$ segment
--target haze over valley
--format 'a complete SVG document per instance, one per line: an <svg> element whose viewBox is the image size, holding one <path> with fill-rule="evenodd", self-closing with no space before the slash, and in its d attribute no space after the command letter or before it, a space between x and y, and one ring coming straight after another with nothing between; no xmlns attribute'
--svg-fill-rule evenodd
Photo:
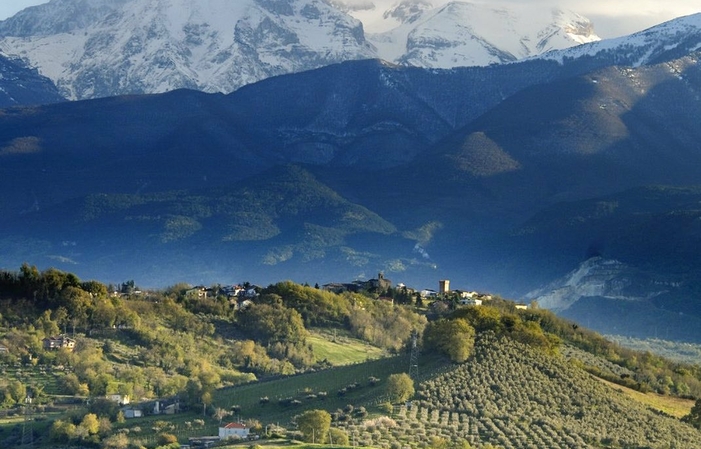
<svg viewBox="0 0 701 449"><path fill-rule="evenodd" d="M682 17L629 36L600 40L590 20L569 10L502 8L467 3L397 3L382 16L395 24L366 31L357 19L360 9L314 0L271 2L248 0L232 8L225 2L160 2L155 9L140 0L80 4L72 0L57 0L24 10L0 23L3 113L0 119L1 265L10 269L28 261L42 267L52 266L113 283L137 277L142 285L163 286L177 279L199 285L248 279L264 284L287 278L306 283L350 282L384 273L392 280L425 289L445 277L461 288L497 293L520 300L537 300L574 319L585 318L602 332L649 337L651 320L672 339L698 341L698 232L699 138L701 18L698 14ZM681 325L667 325L682 313Z"/></svg>

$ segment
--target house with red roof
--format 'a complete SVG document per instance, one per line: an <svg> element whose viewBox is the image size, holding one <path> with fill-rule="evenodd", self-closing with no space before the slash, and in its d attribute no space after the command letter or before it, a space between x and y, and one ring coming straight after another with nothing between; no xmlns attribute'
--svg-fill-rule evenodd
<svg viewBox="0 0 701 449"><path fill-rule="evenodd" d="M235 422L231 422L223 427L219 427L219 438L222 440L233 438L248 439L250 430L245 424Z"/></svg>

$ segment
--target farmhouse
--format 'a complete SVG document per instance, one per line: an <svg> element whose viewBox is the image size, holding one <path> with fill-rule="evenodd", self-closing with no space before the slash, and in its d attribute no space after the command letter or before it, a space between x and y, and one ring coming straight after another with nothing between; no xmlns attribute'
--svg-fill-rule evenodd
<svg viewBox="0 0 701 449"><path fill-rule="evenodd" d="M63 348L66 348L72 351L74 349L76 341L64 335L61 335L56 337L47 337L42 340L43 344L43 348L47 350L55 350Z"/></svg>
<svg viewBox="0 0 701 449"><path fill-rule="evenodd" d="M240 423L232 422L223 427L219 427L219 439L223 440L231 438L239 438L244 439L248 438L250 429L245 425Z"/></svg>
<svg viewBox="0 0 701 449"><path fill-rule="evenodd" d="M171 398L169 399L156 400L154 404L152 413L155 415L172 415L180 412L180 404L178 398Z"/></svg>
<svg viewBox="0 0 701 449"><path fill-rule="evenodd" d="M125 419L130 419L143 417L143 411L140 409L132 407L126 407L121 409Z"/></svg>

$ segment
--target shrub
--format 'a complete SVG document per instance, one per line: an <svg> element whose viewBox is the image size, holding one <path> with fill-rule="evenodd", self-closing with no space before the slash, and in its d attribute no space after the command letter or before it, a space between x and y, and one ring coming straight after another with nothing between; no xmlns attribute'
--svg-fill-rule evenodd
<svg viewBox="0 0 701 449"><path fill-rule="evenodd" d="M171 445L169 444L177 443L177 438L175 435L167 433L160 433L157 438L158 444L160 446Z"/></svg>

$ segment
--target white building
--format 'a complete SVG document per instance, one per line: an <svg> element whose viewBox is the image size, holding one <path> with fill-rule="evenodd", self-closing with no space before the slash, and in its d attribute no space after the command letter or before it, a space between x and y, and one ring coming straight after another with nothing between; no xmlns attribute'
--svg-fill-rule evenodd
<svg viewBox="0 0 701 449"><path fill-rule="evenodd" d="M250 429L245 425L240 423L232 422L223 427L219 427L219 439L223 440L231 438L237 438L244 439L248 438Z"/></svg>
<svg viewBox="0 0 701 449"><path fill-rule="evenodd" d="M434 290L429 289L425 289L421 291L420 294L422 298L428 298L435 297L439 294Z"/></svg>

